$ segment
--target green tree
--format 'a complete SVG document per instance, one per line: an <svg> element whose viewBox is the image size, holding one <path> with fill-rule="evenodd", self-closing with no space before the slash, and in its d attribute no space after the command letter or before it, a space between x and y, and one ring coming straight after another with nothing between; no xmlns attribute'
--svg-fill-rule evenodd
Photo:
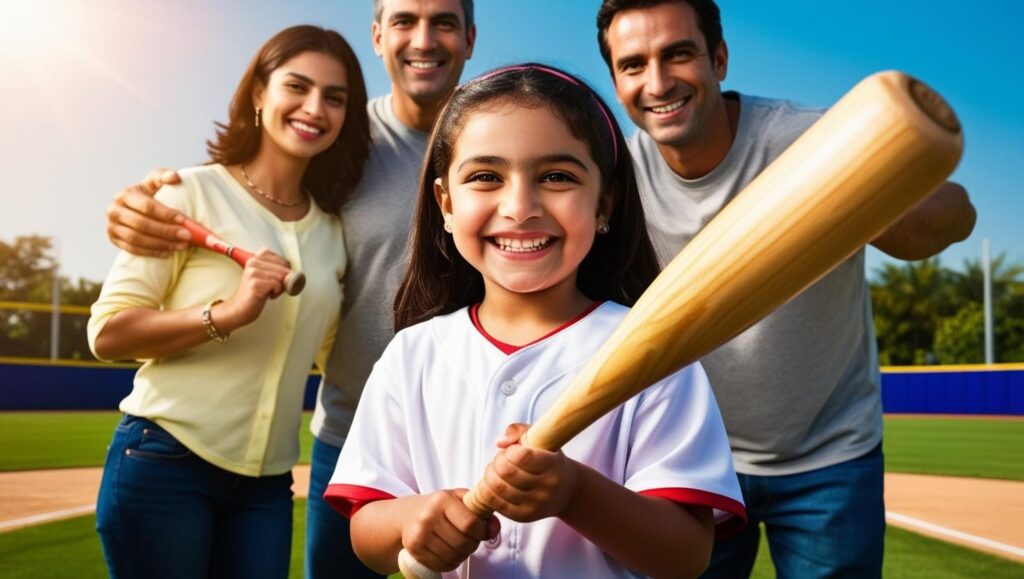
<svg viewBox="0 0 1024 579"><path fill-rule="evenodd" d="M899 265L887 264L876 271L876 278L870 283L881 364L964 363L980 363L984 361L983 270L980 260L966 260L961 274L942 267L937 258ZM992 259L992 272L995 350L997 362L1024 362L1024 266L1008 263L1005 254Z"/></svg>
<svg viewBox="0 0 1024 579"><path fill-rule="evenodd" d="M994 347L996 362L1017 362L1024 361L1024 278L1024 268L1021 264L1008 262L1004 253L991 260L991 270ZM980 259L969 259L964 261L964 270L955 280L957 294L976 306L983 320L982 314L984 278L983 265ZM975 361L984 362L984 352L982 348L982 355Z"/></svg>
<svg viewBox="0 0 1024 579"><path fill-rule="evenodd" d="M57 265L51 254L52 246L50 238L39 236L25 236L16 238L13 244L8 245L0 239L0 301L45 302L51 300L53 270Z"/></svg>
<svg viewBox="0 0 1024 579"><path fill-rule="evenodd" d="M932 364L936 361L933 344L936 331L942 319L952 316L963 303L955 292L953 273L942 267L937 257L899 265L888 263L876 271L876 279L870 283L870 288L880 361L884 365Z"/></svg>
<svg viewBox="0 0 1024 579"><path fill-rule="evenodd" d="M50 304L52 300L54 270L57 265L50 238L41 236L20 236L11 245L0 239L0 301ZM51 330L51 313L9 308L0 310L0 356L48 358L50 351ZM73 359L91 359L86 338L87 316L65 314L61 316L59 357ZM74 282L60 276L61 304L87 306L92 304L99 295L101 284L83 279Z"/></svg>
<svg viewBox="0 0 1024 579"><path fill-rule="evenodd" d="M975 302L969 302L954 315L941 321L935 335L935 351L940 364L975 364L984 362L984 314L980 305Z"/></svg>

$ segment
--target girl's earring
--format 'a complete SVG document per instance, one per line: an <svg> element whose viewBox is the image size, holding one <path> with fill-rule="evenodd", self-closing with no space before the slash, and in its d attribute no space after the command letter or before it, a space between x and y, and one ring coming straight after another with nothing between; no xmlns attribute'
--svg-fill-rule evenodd
<svg viewBox="0 0 1024 579"><path fill-rule="evenodd" d="M444 218L444 222L443 229L448 233L453 233L453 228L451 218L448 214Z"/></svg>
<svg viewBox="0 0 1024 579"><path fill-rule="evenodd" d="M606 234L610 231L610 227L607 222L607 218L602 215L598 215L598 223L595 231L599 234Z"/></svg>
<svg viewBox="0 0 1024 579"><path fill-rule="evenodd" d="M255 118L254 116L255 127L259 128L260 124L261 108L256 108L255 111Z"/></svg>

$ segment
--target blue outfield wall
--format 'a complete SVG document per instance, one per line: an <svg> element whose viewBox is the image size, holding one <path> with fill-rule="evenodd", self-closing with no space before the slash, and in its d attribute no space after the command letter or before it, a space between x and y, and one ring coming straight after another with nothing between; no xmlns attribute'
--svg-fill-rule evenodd
<svg viewBox="0 0 1024 579"><path fill-rule="evenodd" d="M883 367L882 380L883 410L888 413L1024 415L1024 363L986 366ZM136 366L67 362L50 363L17 359L0 359L0 410L71 410L116 409L118 403L130 390ZM304 402L305 409L313 409L320 376L309 375Z"/></svg>
<svg viewBox="0 0 1024 579"><path fill-rule="evenodd" d="M955 414L1024 415L1024 365L1017 364L1007 365L893 368L883 369L882 384L883 410L888 413Z"/></svg>
<svg viewBox="0 0 1024 579"><path fill-rule="evenodd" d="M54 364L0 361L0 411L11 410L106 410L117 409L118 404L130 391L137 366L124 364L114 364L59 362ZM313 409L320 375L310 375L307 381L304 403L306 409Z"/></svg>

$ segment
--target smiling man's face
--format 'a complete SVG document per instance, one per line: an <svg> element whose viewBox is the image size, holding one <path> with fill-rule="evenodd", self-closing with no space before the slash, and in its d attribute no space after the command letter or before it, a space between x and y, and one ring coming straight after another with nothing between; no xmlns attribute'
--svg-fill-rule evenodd
<svg viewBox="0 0 1024 579"><path fill-rule="evenodd" d="M372 32L375 51L382 59L395 91L420 104L437 103L444 99L457 85L466 61L472 54L475 30L467 28L460 0L385 0L379 21L374 22Z"/></svg>
<svg viewBox="0 0 1024 579"><path fill-rule="evenodd" d="M697 15L687 2L670 2L647 8L623 11L615 16L608 28L606 35L617 96L634 123L649 134L659 145L677 147L698 144L706 138L720 95L720 82L725 78L728 57L724 42L720 43L714 54L708 55L706 41L699 27Z"/></svg>

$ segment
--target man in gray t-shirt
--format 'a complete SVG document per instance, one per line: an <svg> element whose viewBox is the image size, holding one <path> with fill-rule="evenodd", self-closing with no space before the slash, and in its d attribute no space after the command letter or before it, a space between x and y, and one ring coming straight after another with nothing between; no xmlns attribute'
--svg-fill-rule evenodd
<svg viewBox="0 0 1024 579"><path fill-rule="evenodd" d="M344 301L338 332L318 394L312 425L314 440L307 511L305 576L310 577L351 577L376 576L356 559L349 540L348 521L323 501L323 493L332 475L366 378L393 335L393 302L404 271L408 234L418 186L418 175L431 126L442 105L457 84L466 60L471 57L475 39L472 0L374 0L373 44L391 79L391 93L368 102L372 147L359 185L342 211L348 263L344 281ZM156 192L157 178L122 190L107 214L113 242L132 253L146 253L148 249L133 244L134 235L124 238L115 233L146 223L141 230L175 241L174 230L151 220L171 222L170 211L142 199ZM136 215L134 206L144 209Z"/></svg>
<svg viewBox="0 0 1024 579"><path fill-rule="evenodd" d="M748 577L757 554L760 522L765 524L777 573L781 577L880 576L884 533L881 405L877 356L862 249L790 302L701 360L710 378L728 432L750 521L739 536L716 543L707 577ZM630 143L652 239L663 265L684 247L729 201L821 116L821 112L781 101L720 92L729 61L716 4L710 0L604 0L598 16L601 49L611 71L619 99L640 130ZM948 182L871 244L891 255L909 260L927 257L966 237L973 227L974 211L963 188Z"/></svg>

